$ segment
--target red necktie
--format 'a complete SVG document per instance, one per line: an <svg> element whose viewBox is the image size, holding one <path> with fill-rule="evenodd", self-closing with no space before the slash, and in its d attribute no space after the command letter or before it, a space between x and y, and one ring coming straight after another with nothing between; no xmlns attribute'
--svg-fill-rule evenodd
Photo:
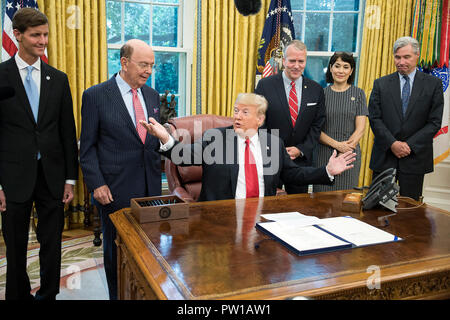
<svg viewBox="0 0 450 320"><path fill-rule="evenodd" d="M132 97L133 105L135 113L136 129L140 138L141 138L142 143L145 144L146 134L146 129L141 125L139 123L140 120L146 120L143 108L137 94L137 90L135 89L131 89L132 91Z"/></svg>
<svg viewBox="0 0 450 320"><path fill-rule="evenodd" d="M259 185L256 165L254 157L252 152L250 149L250 141L247 137L245 141L246 146L245 151L245 171L246 193L247 198L255 197L259 197Z"/></svg>
<svg viewBox="0 0 450 320"><path fill-rule="evenodd" d="M293 80L291 83L291 89L289 93L289 101L290 113L293 126L294 128L298 115L298 100L296 91L295 87L295 83Z"/></svg>
<svg viewBox="0 0 450 320"><path fill-rule="evenodd" d="M256 219L258 211L258 202L251 201L246 201L245 204L243 217L242 222L242 242L245 248L246 247L247 247L250 239L252 235L253 230L255 227Z"/></svg>

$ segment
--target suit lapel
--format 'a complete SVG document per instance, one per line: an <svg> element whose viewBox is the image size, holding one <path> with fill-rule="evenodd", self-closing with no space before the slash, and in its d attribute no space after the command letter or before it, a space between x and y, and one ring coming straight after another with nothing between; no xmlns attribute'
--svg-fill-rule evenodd
<svg viewBox="0 0 450 320"><path fill-rule="evenodd" d="M24 87L23 82L20 76L19 70L14 57L13 57L8 60L9 64L10 72L8 72L9 76L9 80L12 85L16 88L16 95L21 103L20 102L20 107L24 108L25 111L28 116L30 121L35 125L36 124L27 95Z"/></svg>
<svg viewBox="0 0 450 320"><path fill-rule="evenodd" d="M301 115L303 110L305 110L306 105L307 101L313 101L316 99L312 98L310 99L309 95L311 94L311 90L308 90L308 79L306 78L302 75L303 80L302 81L302 85L300 99L300 106L298 111L298 115L296 123L296 127L301 125L298 124L302 122L302 117Z"/></svg>
<svg viewBox="0 0 450 320"><path fill-rule="evenodd" d="M284 116L292 128L292 123L289 106L288 100L287 100L283 77L282 78L282 73L278 73L280 74L277 74L278 80L274 82L275 88L280 100L282 103L282 111L281 111L284 115Z"/></svg>
<svg viewBox="0 0 450 320"><path fill-rule="evenodd" d="M157 115L158 112L159 114L159 105L155 105L155 102L151 100L148 92L148 88L145 86L141 88L141 91L143 95L148 117L154 117L157 121L159 118Z"/></svg>
<svg viewBox="0 0 450 320"><path fill-rule="evenodd" d="M271 142L268 135L267 136L267 131L263 130L259 130L258 135L259 133L259 138L261 150L262 159L263 167L264 189L264 195L265 195L269 194L268 189L269 186L271 186L273 178L273 174L271 174L267 173L268 168L270 168L272 164L271 161Z"/></svg>
<svg viewBox="0 0 450 320"><path fill-rule="evenodd" d="M227 130L224 131L226 142L226 148L233 148L233 152L232 154L234 158L230 165L228 166L229 170L229 174L231 181L231 189L233 197L234 198L236 194L237 182L239 172L238 153L238 144L237 146L238 141L237 136L234 132L231 135L230 132L227 134ZM226 163L227 162L232 159L225 158ZM234 130L230 126L229 130ZM227 151L226 153L224 156L227 156Z"/></svg>
<svg viewBox="0 0 450 320"><path fill-rule="evenodd" d="M139 136L135 126L126 107L125 103L121 94L115 78L116 74L109 80L107 88L109 95L108 95L111 101L111 105L119 112L124 121L130 129L134 134L137 139L141 142L141 140Z"/></svg>
<svg viewBox="0 0 450 320"><path fill-rule="evenodd" d="M144 85L141 89L143 96L148 117L152 117L159 121L159 104L155 105L155 101L153 101L150 97L148 92L148 88ZM147 134L145 144L150 143L150 137L148 133ZM148 118L145 120L148 121Z"/></svg>
<svg viewBox="0 0 450 320"><path fill-rule="evenodd" d="M425 87L425 85L423 82L423 75L418 69L416 72L410 97L407 110L404 118L407 119L411 113L414 108L416 102L420 96Z"/></svg>
<svg viewBox="0 0 450 320"><path fill-rule="evenodd" d="M49 69L45 63L41 60L41 74L40 95L39 101L38 118L38 123L41 121L47 108L47 103L49 95L51 84L52 78L49 72Z"/></svg>
<svg viewBox="0 0 450 320"><path fill-rule="evenodd" d="M389 90L390 88L390 93L394 102L394 108L396 111L400 119L403 119L403 115L401 97L400 82L399 77L397 72L396 72L392 74L391 75L389 81L390 81Z"/></svg>

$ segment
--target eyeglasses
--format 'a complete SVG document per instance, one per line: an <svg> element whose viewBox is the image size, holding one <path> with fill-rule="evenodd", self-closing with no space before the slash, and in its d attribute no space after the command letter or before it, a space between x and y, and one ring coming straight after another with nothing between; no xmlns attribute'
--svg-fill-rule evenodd
<svg viewBox="0 0 450 320"><path fill-rule="evenodd" d="M137 62L133 60L130 58L128 58L128 60L136 64L140 69L144 70L148 70L148 69L152 70L154 68L154 64L151 64L143 62Z"/></svg>

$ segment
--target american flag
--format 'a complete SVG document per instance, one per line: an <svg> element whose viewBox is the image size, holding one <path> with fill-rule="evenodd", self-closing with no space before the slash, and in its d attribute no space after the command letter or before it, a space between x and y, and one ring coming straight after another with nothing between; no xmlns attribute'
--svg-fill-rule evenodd
<svg viewBox="0 0 450 320"><path fill-rule="evenodd" d="M38 9L37 0L7 0L5 7L5 13L3 21L2 46L2 61L5 61L11 58L18 50L18 44L15 38L13 33L12 22L13 17L16 11L24 7L29 7L33 8ZM45 56L41 57L44 62L48 63L47 50Z"/></svg>
<svg viewBox="0 0 450 320"><path fill-rule="evenodd" d="M295 38L295 34L291 9L290 0L271 0L263 30L260 43L258 50L258 58L256 74L258 75L262 75L263 78L279 72L278 66L280 57L274 57L274 53L281 51L288 42Z"/></svg>

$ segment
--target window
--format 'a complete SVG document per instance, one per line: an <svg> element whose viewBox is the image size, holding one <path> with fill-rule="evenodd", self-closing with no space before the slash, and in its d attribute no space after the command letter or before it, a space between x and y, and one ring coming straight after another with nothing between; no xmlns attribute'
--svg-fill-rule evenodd
<svg viewBox="0 0 450 320"><path fill-rule="evenodd" d="M335 51L342 51L353 52L353 55L357 60L360 46L360 34L362 19L362 0L291 0L291 6L294 19L295 38L303 41L306 45L308 49L308 55L307 64L305 70L305 75L321 84L324 88L327 85L325 81L325 74L329 59Z"/></svg>
<svg viewBox="0 0 450 320"><path fill-rule="evenodd" d="M191 76L190 67L192 63L193 28L194 4L192 0L106 0L108 56L108 69L109 77L120 70L120 48L127 40L135 38L140 39L151 45L155 53L155 65L151 77L147 80L148 85L158 91L161 95L169 90L169 98L173 94L177 102L177 116L184 116L190 114L190 91Z"/></svg>

